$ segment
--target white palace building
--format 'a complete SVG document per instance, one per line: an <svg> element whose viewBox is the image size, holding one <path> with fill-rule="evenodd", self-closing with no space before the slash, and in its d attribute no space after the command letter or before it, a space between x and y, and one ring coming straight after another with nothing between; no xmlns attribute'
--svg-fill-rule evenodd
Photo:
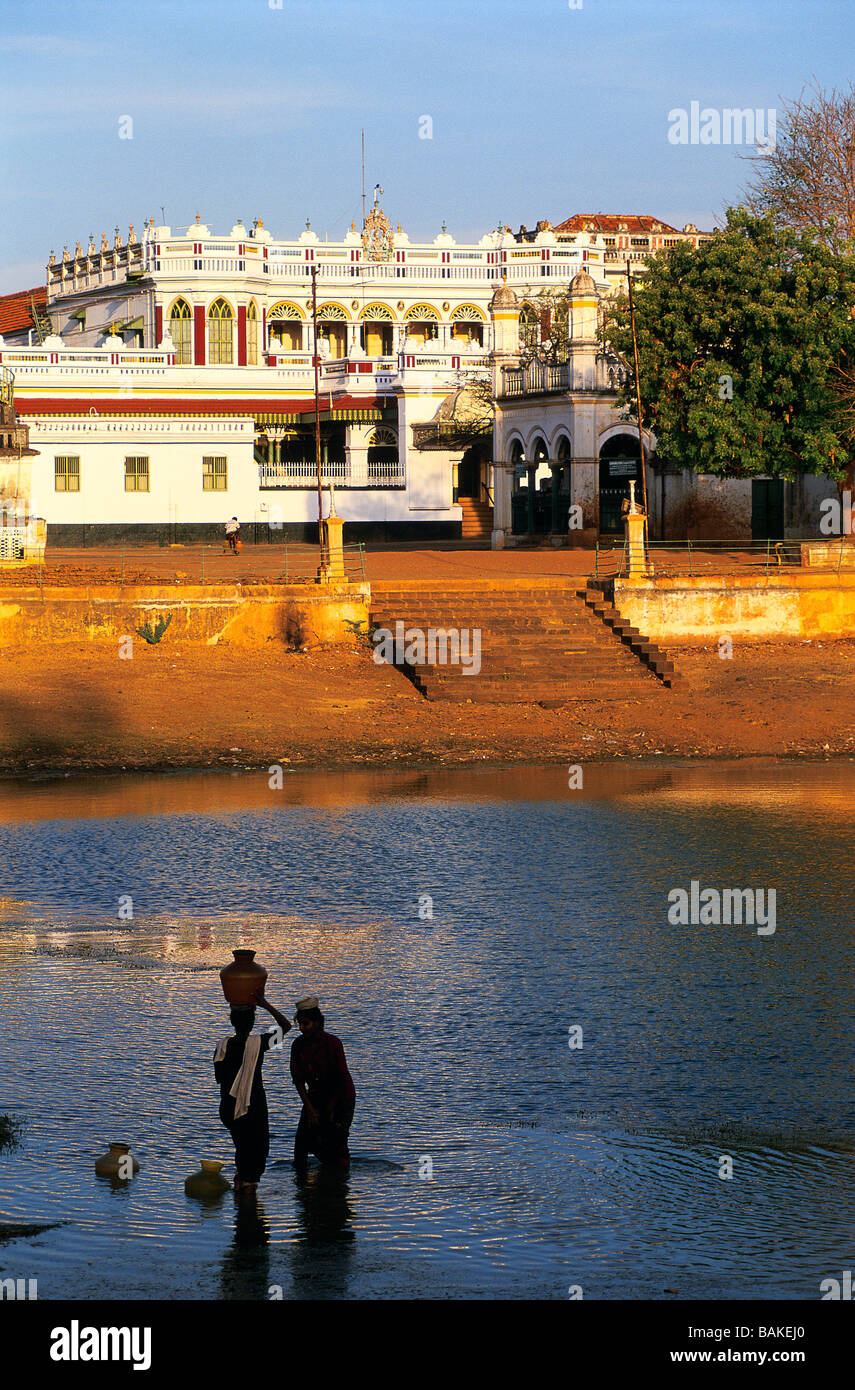
<svg viewBox="0 0 855 1390"><path fill-rule="evenodd" d="M32 310L37 332L0 343L0 361L14 373L15 404L37 455L27 462L32 512L46 518L51 543L210 540L236 514L247 539L314 539L317 519L313 353L320 359L320 416L324 480L332 480L349 539L437 539L490 534L493 522L493 466L490 433L480 448L471 448L448 422L450 401L479 380L490 383L494 330L490 303L502 283L525 299L545 288L563 289L584 268L607 294L603 238L583 231L561 241L550 227L525 241L500 228L473 244L458 244L444 228L432 242L414 244L374 203L361 233L353 226L340 243L322 242L308 225L295 241L277 241L260 221L217 236L198 220L181 234L147 222L141 235L131 234L49 258L45 311ZM317 269L317 346L312 327L312 269Z"/></svg>
<svg viewBox="0 0 855 1390"><path fill-rule="evenodd" d="M603 297L614 290L614 239L590 224L539 225L534 235L500 228L465 246L443 229L432 242L414 243L374 204L360 233L354 226L340 242L322 242L309 226L294 240L277 240L259 220L217 237L199 219L181 234L147 221L141 235L105 237L49 260L44 308L32 304L33 330L0 338L0 361L14 373L15 404L37 455L18 469L18 492L30 491L32 512L47 519L50 543L213 539L230 516L239 516L246 539L312 539L317 531L317 494L314 437L314 352L320 361L320 420L324 479L335 483L336 508L348 525L348 539L436 539L495 535L493 431L483 427L477 443L456 429L456 401L496 378L494 349L508 350L491 306L512 290L523 306L542 291L564 291L582 270ZM596 498L586 462L584 531L596 533ZM317 346L311 310L312 270L317 270ZM568 456L562 455L562 482L573 492ZM500 528L509 540L513 521L503 513ZM609 403L617 393L602 371ZM519 468L521 486L530 483L527 468Z"/></svg>
<svg viewBox="0 0 855 1390"><path fill-rule="evenodd" d="M602 301L619 287L620 266L641 270L647 257L681 239L697 244L708 235L689 225L680 232L648 217L582 214L556 226L541 221L534 232L496 229L472 244L458 244L445 228L431 242L413 243L374 203L360 233L354 224L339 243L322 242L309 226L293 241L277 241L259 220L216 237L199 219L181 234L147 221L142 232L49 256L45 288L0 300L0 363L14 377L14 403L34 454L6 460L0 470L0 505L46 519L49 544L210 541L236 515L247 540L314 540L317 533L314 375L318 357L322 478L334 485L347 540L491 539L497 546L548 533L585 546L622 530L621 502L638 467L637 432L617 407L623 367L602 342ZM659 462L650 436L650 510L654 536L682 534L700 518L710 535L791 535L814 525L828 480L783 484L775 480L715 481ZM551 291L567 294L566 351L545 353L543 307ZM317 295L317 343L312 312L313 277Z"/></svg>

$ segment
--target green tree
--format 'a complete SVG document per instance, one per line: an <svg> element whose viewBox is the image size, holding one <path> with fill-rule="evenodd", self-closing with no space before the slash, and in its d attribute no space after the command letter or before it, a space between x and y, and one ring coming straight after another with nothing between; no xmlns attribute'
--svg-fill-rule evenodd
<svg viewBox="0 0 855 1390"><path fill-rule="evenodd" d="M721 476L769 475L793 478L800 472L827 474L842 486L852 484L852 426L846 421L840 376L854 343L855 258L833 254L811 234L776 227L771 217L756 217L744 209L729 209L726 227L696 249L682 243L652 258L642 284L633 281L644 423L656 433L658 453L678 465ZM616 303L609 327L610 343L631 364L632 339L627 298ZM632 375L623 400L630 415L639 418Z"/></svg>

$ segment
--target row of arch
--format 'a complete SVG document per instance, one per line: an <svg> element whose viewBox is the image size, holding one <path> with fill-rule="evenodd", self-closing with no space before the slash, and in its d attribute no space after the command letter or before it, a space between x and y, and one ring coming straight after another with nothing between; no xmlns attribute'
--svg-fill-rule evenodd
<svg viewBox="0 0 855 1390"><path fill-rule="evenodd" d="M347 345L346 324L359 324L361 346L370 355L390 355L393 350L393 328L396 322L406 325L408 333L422 341L437 337L441 318L436 306L426 303L411 305L398 320L389 305L379 302L366 305L354 318L340 302L328 301L318 306L319 336L328 340L335 356L343 356ZM304 327L309 317L294 301L279 301L267 313L269 346L282 352L305 350ZM235 308L223 297L218 297L207 309L208 340L207 361L213 365L234 363ZM180 364L192 364L193 311L187 300L180 296L169 309L168 328L176 349L176 361ZM448 316L453 337L482 345L486 316L478 306L464 303L455 307ZM256 300L251 300L246 311L247 365L258 365L260 314Z"/></svg>
<svg viewBox="0 0 855 1390"><path fill-rule="evenodd" d="M551 461L571 462L572 454L570 440L566 425L557 426L552 437L547 436L546 431L536 428L527 439L516 429L506 438L507 458L516 463L523 462L533 465ZM623 423L614 423L602 429L598 441L598 457L623 457L627 450L638 453L638 433L634 426ZM656 438L650 431L644 430L645 450L652 455L656 447Z"/></svg>

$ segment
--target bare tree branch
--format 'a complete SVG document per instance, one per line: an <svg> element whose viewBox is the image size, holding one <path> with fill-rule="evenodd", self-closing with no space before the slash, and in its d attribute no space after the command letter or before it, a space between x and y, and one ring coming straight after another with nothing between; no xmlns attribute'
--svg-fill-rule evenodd
<svg viewBox="0 0 855 1390"><path fill-rule="evenodd" d="M812 230L831 251L847 251L855 247L855 83L846 91L825 91L815 82L793 102L786 102L777 122L776 144L747 157L758 172L743 192L748 208L757 215L772 214L777 224L799 231Z"/></svg>

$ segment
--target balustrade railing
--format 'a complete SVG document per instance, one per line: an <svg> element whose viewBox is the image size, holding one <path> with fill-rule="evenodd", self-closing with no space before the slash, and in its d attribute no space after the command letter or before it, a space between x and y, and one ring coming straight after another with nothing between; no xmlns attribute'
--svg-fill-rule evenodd
<svg viewBox="0 0 855 1390"><path fill-rule="evenodd" d="M20 347L11 346L0 348L0 360L16 368L40 366L50 367L63 366L74 368L83 367L104 368L114 366L140 368L163 367L174 364L175 352L157 348L148 349L132 348L89 347L81 348Z"/></svg>
<svg viewBox="0 0 855 1390"><path fill-rule="evenodd" d="M405 487L404 465L401 461L385 462L352 459L347 461L326 462L322 464L321 477L323 486L331 480L336 487L350 488ZM263 490L289 488L311 488L317 484L317 467L315 459L310 460L264 461L258 463L259 488Z"/></svg>
<svg viewBox="0 0 855 1390"><path fill-rule="evenodd" d="M550 364L532 363L524 367L503 369L499 395L504 398L575 391L617 391L622 388L627 374L626 368L615 358L598 357L593 371L576 368L571 371L569 363Z"/></svg>

